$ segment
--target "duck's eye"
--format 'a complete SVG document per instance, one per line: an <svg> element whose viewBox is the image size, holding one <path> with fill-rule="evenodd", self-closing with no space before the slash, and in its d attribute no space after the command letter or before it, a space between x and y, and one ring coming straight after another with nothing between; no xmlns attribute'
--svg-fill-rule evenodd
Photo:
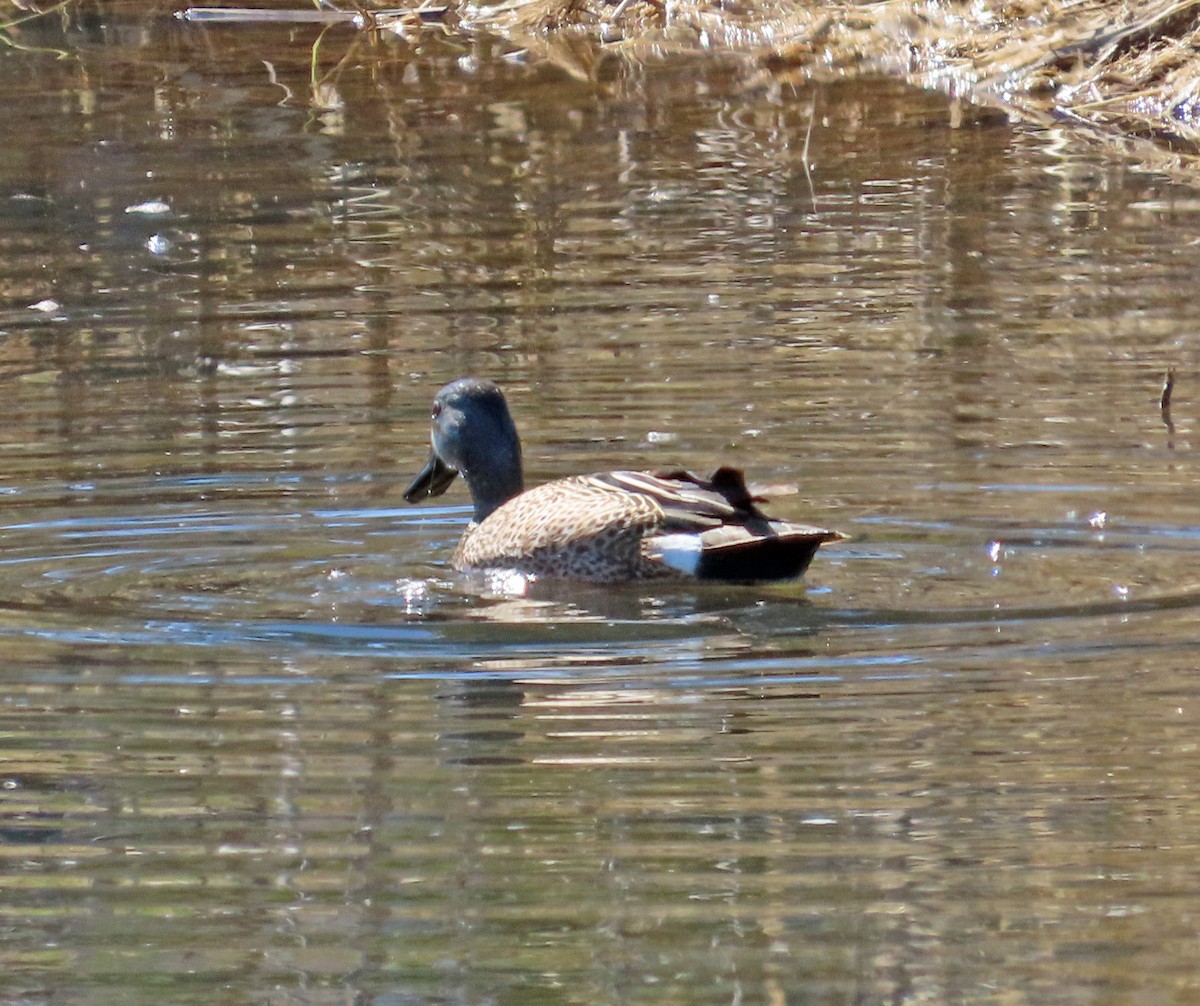
<svg viewBox="0 0 1200 1006"><path fill-rule="evenodd" d="M440 414L442 410L442 406L440 402L434 402L432 408L431 419L436 419Z"/></svg>

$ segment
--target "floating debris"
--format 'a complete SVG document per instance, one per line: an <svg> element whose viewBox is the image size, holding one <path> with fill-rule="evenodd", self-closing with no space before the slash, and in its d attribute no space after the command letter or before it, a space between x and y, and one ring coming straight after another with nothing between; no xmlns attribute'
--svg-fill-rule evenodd
<svg viewBox="0 0 1200 1006"><path fill-rule="evenodd" d="M354 28L395 29L410 23L434 24L444 22L451 11L450 4L423 3L415 8L390 8L375 10L344 11L333 9L281 9L214 7L192 7L176 12L175 16L181 20L208 25L231 24L312 24L325 26L346 25Z"/></svg>
<svg viewBox="0 0 1200 1006"><path fill-rule="evenodd" d="M169 214L172 210L169 204L162 200L149 200L141 203L135 204L125 207L124 213L131 215L160 216Z"/></svg>
<svg viewBox="0 0 1200 1006"><path fill-rule="evenodd" d="M353 11L323 10L312 9L282 10L253 8L191 7L175 13L176 18L186 21L213 24L242 24L246 23L329 24L347 23L361 28L365 23L365 15Z"/></svg>

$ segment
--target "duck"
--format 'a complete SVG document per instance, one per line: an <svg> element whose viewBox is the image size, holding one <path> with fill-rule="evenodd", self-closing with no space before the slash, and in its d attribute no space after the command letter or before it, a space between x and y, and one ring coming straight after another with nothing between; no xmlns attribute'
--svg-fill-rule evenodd
<svg viewBox="0 0 1200 1006"><path fill-rule="evenodd" d="M707 580L740 583L788 580L801 577L821 545L847 538L837 531L770 518L758 506L766 500L751 493L739 468L719 467L707 480L680 468L651 471L616 471L570 476L525 489L520 439L504 394L494 381L466 376L441 387L432 404L431 456L403 495L411 505L442 494L461 474L471 495L474 513L453 554L452 565L457 571L512 571L537 579L571 579L603 584L648 580Z"/></svg>

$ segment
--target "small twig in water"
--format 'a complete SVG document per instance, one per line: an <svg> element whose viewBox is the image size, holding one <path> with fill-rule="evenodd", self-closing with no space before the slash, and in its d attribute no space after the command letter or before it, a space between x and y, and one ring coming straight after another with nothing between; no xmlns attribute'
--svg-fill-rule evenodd
<svg viewBox="0 0 1200 1006"><path fill-rule="evenodd" d="M801 154L803 167L809 189L814 212L817 212L817 200L809 163L809 156L810 144L816 113L819 92L814 92L813 100L810 109L810 115Z"/></svg>
<svg viewBox="0 0 1200 1006"><path fill-rule="evenodd" d="M1171 415L1171 402L1175 381L1175 367L1168 367L1164 380L1160 401L1160 406L1163 422L1171 435L1176 431Z"/></svg>

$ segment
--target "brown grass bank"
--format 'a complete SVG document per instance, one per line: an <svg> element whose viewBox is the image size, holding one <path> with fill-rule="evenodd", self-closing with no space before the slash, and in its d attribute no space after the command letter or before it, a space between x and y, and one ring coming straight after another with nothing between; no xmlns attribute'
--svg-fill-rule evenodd
<svg viewBox="0 0 1200 1006"><path fill-rule="evenodd" d="M767 73L820 79L863 73L898 75L917 85L939 88L966 99L1004 107L1026 117L1063 120L1113 138L1145 139L1189 157L1200 153L1200 0L858 0L502 0L493 4L464 2L456 11L466 25L503 32L582 75L590 74L606 50L633 54L670 51L734 50L753 54Z"/></svg>

